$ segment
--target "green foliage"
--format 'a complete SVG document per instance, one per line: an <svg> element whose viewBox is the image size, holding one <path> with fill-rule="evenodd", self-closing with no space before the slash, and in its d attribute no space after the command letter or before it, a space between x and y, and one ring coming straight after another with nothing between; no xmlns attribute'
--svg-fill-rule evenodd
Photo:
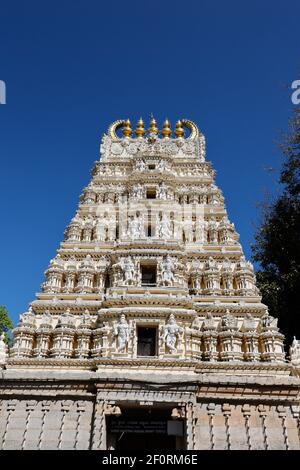
<svg viewBox="0 0 300 470"><path fill-rule="evenodd" d="M8 311L7 310L4 306L0 306L0 333L4 332L5 334L6 341L8 344L10 339L9 335L9 331L13 328L13 324L9 317Z"/></svg>
<svg viewBox="0 0 300 470"><path fill-rule="evenodd" d="M260 269L257 274L257 283L262 295L262 301L269 306L270 314L278 318L280 327L286 337L289 344L294 336L300 337L300 316L299 312L300 292L300 108L296 108L290 123L289 133L284 139L281 148L285 157L280 176L280 181L282 188L280 195L271 203L265 204L263 208L263 219L260 227L255 236L256 243L253 247L253 259L259 263Z"/></svg>

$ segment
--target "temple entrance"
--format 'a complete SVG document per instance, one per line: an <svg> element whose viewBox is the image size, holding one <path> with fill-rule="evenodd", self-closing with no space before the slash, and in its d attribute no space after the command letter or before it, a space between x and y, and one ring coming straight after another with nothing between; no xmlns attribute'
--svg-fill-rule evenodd
<svg viewBox="0 0 300 470"><path fill-rule="evenodd" d="M184 424L183 420L171 420L171 408L159 408L159 409L147 407L143 408L132 408L122 409L122 415L119 417L108 417L107 422L107 438L108 449L121 450L149 451L166 450L180 450L184 449Z"/></svg>

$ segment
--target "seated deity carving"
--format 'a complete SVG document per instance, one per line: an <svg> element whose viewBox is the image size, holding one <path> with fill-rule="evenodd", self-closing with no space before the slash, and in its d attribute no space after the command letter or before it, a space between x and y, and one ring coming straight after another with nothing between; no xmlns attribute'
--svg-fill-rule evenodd
<svg viewBox="0 0 300 470"><path fill-rule="evenodd" d="M238 326L238 320L234 316L229 313L229 310L227 310L225 315L222 317L221 324L222 330L237 330Z"/></svg>

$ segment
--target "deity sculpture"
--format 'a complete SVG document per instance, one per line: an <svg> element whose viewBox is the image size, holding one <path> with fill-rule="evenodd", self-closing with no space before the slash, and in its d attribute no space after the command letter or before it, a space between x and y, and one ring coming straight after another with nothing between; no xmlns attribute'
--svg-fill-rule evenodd
<svg viewBox="0 0 300 470"><path fill-rule="evenodd" d="M166 169L166 162L164 160L160 160L158 164L157 169L161 172L165 171Z"/></svg>
<svg viewBox="0 0 300 470"><path fill-rule="evenodd" d="M133 215L129 216L128 227L128 236L133 239L146 237L145 236L145 230L144 215L137 211L135 215Z"/></svg>
<svg viewBox="0 0 300 470"><path fill-rule="evenodd" d="M124 314L123 313L120 317L119 321L114 327L114 335L116 338L116 343L117 351L120 352L125 352L129 339L129 326L126 320L126 318Z"/></svg>
<svg viewBox="0 0 300 470"><path fill-rule="evenodd" d="M225 315L222 317L221 324L223 330L236 330L238 326L238 323L237 318L236 318L228 312L230 311L228 310L227 310Z"/></svg>
<svg viewBox="0 0 300 470"><path fill-rule="evenodd" d="M297 340L295 336L294 336L292 344L289 350L289 354L292 362L299 361L300 361L300 341Z"/></svg>
<svg viewBox="0 0 300 470"><path fill-rule="evenodd" d="M172 233L171 232L171 222L167 214L166 213L161 211L156 217L156 230L158 238L168 239L171 238Z"/></svg>
<svg viewBox="0 0 300 470"><path fill-rule="evenodd" d="M202 219L204 218L199 218L196 222L195 232L196 234L196 241L199 243L205 243L206 239L205 234L206 236L206 222Z"/></svg>
<svg viewBox="0 0 300 470"><path fill-rule="evenodd" d="M177 325L174 315L175 314L171 314L169 318L168 322L164 327L164 341L166 346L172 354L177 352L176 344L177 345L179 335L183 332L183 329Z"/></svg>
<svg viewBox="0 0 300 470"><path fill-rule="evenodd" d="M106 211L101 219L100 217L96 225L96 237L97 241L105 241L107 237L108 221L108 216Z"/></svg>
<svg viewBox="0 0 300 470"><path fill-rule="evenodd" d="M108 240L110 241L114 241L116 237L116 225L115 214L110 214L108 218L107 225L107 232Z"/></svg>
<svg viewBox="0 0 300 470"><path fill-rule="evenodd" d="M136 163L136 168L137 170L142 172L143 171L145 170L146 166L144 160L138 160Z"/></svg>
<svg viewBox="0 0 300 470"><path fill-rule="evenodd" d="M174 266L174 262L171 257L168 254L164 259L161 264L161 279L162 285L166 286L170 286L173 285L175 279L174 278L174 272L173 274Z"/></svg>
<svg viewBox="0 0 300 470"><path fill-rule="evenodd" d="M261 319L261 326L266 329L274 327L276 328L277 327L277 323L278 319L276 319L268 314L268 312L266 312Z"/></svg>
<svg viewBox="0 0 300 470"><path fill-rule="evenodd" d="M208 227L208 232L209 242L212 243L217 243L218 241L218 236L217 227L218 225L215 219L211 219L209 222Z"/></svg>
<svg viewBox="0 0 300 470"><path fill-rule="evenodd" d="M158 187L157 192L157 199L159 199L166 200L168 197L167 188L164 182L161 182Z"/></svg>
<svg viewBox="0 0 300 470"><path fill-rule="evenodd" d="M139 183L133 187L132 192L132 196L135 198L140 199L144 197L144 191L145 193L143 186Z"/></svg>
<svg viewBox="0 0 300 470"><path fill-rule="evenodd" d="M135 277L135 267L131 257L130 256L122 260L122 262L121 266L123 270L124 274L124 281L125 285L131 285L134 283Z"/></svg>
<svg viewBox="0 0 300 470"><path fill-rule="evenodd" d="M187 217L182 221L182 227L185 241L192 244L194 235L193 230L193 224L191 219Z"/></svg>

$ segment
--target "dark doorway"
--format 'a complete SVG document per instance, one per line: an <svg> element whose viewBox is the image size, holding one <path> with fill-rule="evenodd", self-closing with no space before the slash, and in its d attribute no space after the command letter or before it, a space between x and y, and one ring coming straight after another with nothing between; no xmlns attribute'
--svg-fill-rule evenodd
<svg viewBox="0 0 300 470"><path fill-rule="evenodd" d="M141 266L142 282L142 286L156 286L156 265L148 265L144 266Z"/></svg>
<svg viewBox="0 0 300 470"><path fill-rule="evenodd" d="M147 199L156 199L156 190L154 189L147 189L146 194Z"/></svg>
<svg viewBox="0 0 300 470"><path fill-rule="evenodd" d="M115 450L122 450L129 451L134 450L138 451L176 450L184 449L184 433L183 422L181 420L181 432L172 432L169 425L172 408L167 407L165 408L141 407L143 408L134 408L122 409L122 415L119 417L111 417L107 419L108 443L110 442Z"/></svg>
<svg viewBox="0 0 300 470"><path fill-rule="evenodd" d="M157 328L153 327L138 327L137 330L137 355L140 356L155 356L156 354L157 332Z"/></svg>

